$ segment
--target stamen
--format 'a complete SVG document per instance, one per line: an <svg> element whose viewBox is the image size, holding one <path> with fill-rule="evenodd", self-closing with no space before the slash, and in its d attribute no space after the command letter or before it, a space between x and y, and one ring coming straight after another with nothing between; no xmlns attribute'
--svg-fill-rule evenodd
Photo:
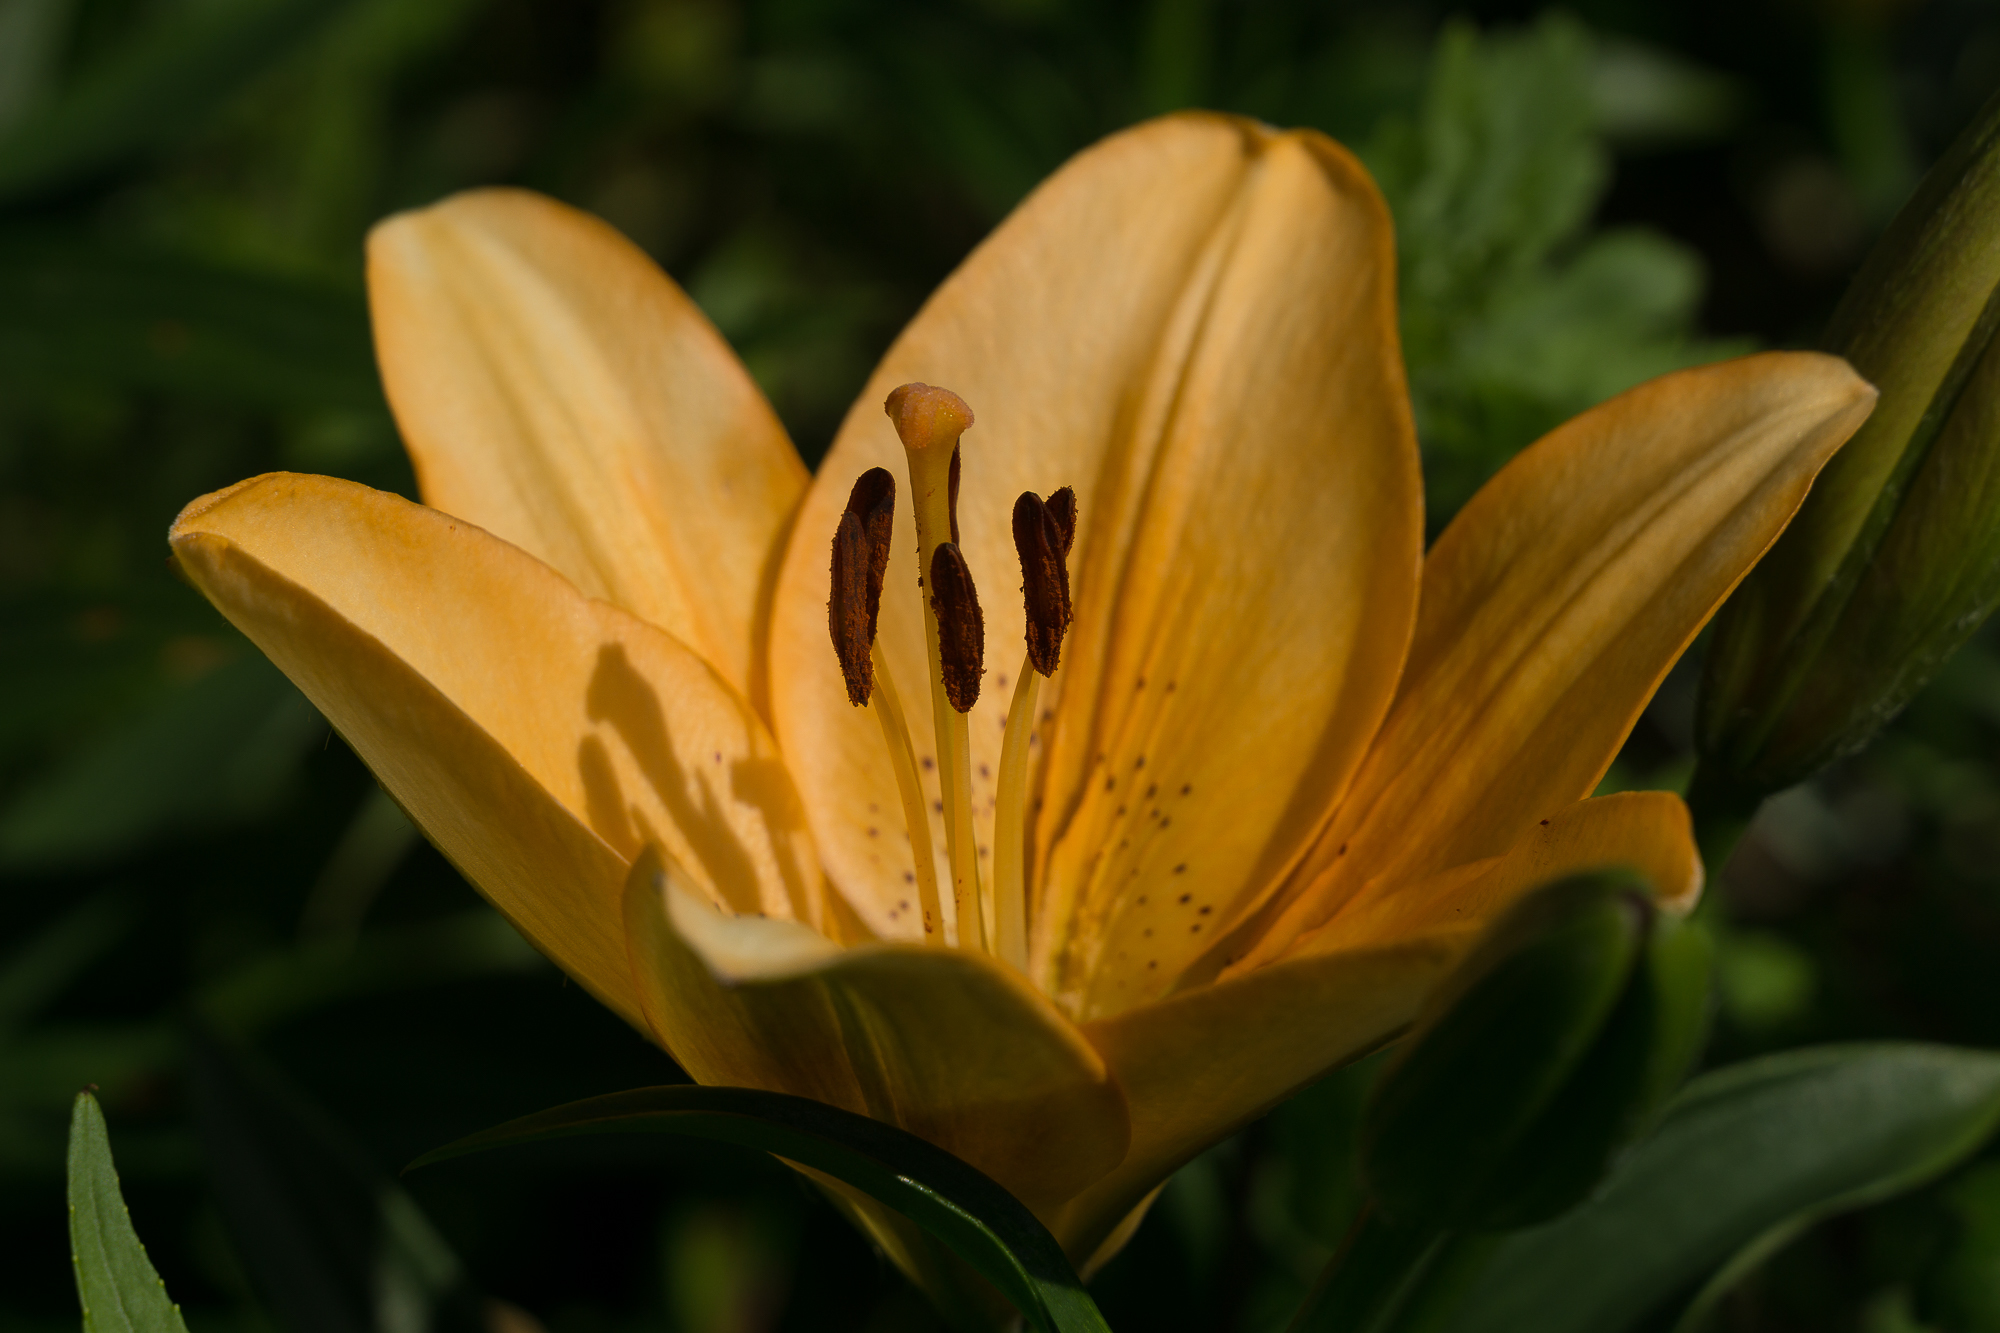
<svg viewBox="0 0 2000 1333"><path fill-rule="evenodd" d="M900 698L886 660L875 650L880 604L893 534L895 480L887 470L875 467L856 480L833 542L829 619L832 638L851 702L858 706L869 704L872 694L898 786L911 846L927 943L943 940L939 890L924 795Z"/></svg>
<svg viewBox="0 0 2000 1333"><path fill-rule="evenodd" d="M876 637L880 602L888 559L893 520L895 485L892 474L878 467L863 474L855 484L835 535L832 552L832 590L828 605L830 631L851 703L859 707L868 703L875 682L871 649Z"/></svg>
<svg viewBox="0 0 2000 1333"><path fill-rule="evenodd" d="M1031 492L1022 493L1013 510L1013 533L1022 568L1028 656L1036 672L1047 677L1057 668L1062 640L1073 618L1065 559L1074 529L1074 493L1066 488L1057 495L1069 495L1070 536L1068 540L1051 507Z"/></svg>
<svg viewBox="0 0 2000 1333"><path fill-rule="evenodd" d="M941 673L945 693L953 709L963 715L977 703L983 674L983 617L971 576L958 545L944 542L936 548L931 564L930 604L938 625Z"/></svg>
<svg viewBox="0 0 2000 1333"><path fill-rule="evenodd" d="M1070 553L1075 539L1078 513L1078 502L1073 488L1066 485L1047 497L1046 506L1061 535L1061 556L1066 561Z"/></svg>
<svg viewBox="0 0 2000 1333"><path fill-rule="evenodd" d="M950 543L953 553L944 563L956 565L946 576L964 572L963 588L947 593L944 605L956 607L961 599L976 608L969 575L952 539L956 535L954 474L960 435L973 424L973 414L963 401L947 390L913 382L891 392L884 405L906 450L917 533L919 582L939 582L938 548ZM924 600L936 739L960 947L985 948L985 929L970 797L970 743L965 713L955 705L962 697L968 710L977 696L978 666L974 657L969 682L966 675L967 622L962 614L948 680L936 597Z"/></svg>
<svg viewBox="0 0 2000 1333"><path fill-rule="evenodd" d="M1075 491L1065 486L1044 502L1029 491L1018 498L1013 513L1013 531L1022 568L1026 618L1027 654L1007 716L998 781L995 834L995 899L997 948L1002 958L1026 972L1028 906L1025 887L1027 769L1037 711L1040 679L1056 670L1062 639L1072 620L1066 557L1074 541L1077 513Z"/></svg>
<svg viewBox="0 0 2000 1333"><path fill-rule="evenodd" d="M958 546L961 542L958 518L959 501L961 482L961 447L955 444L952 451L947 488L947 501L950 529L950 541Z"/></svg>

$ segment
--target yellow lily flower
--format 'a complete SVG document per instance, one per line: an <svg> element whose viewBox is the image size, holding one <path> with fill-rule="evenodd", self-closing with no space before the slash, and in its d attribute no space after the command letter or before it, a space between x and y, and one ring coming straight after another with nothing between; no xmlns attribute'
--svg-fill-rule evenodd
<svg viewBox="0 0 2000 1333"><path fill-rule="evenodd" d="M1083 152L1031 195L932 297L866 384L814 479L757 390L703 315L640 251L595 219L523 191L481 190L383 222L370 239L369 281L383 375L426 505L329 478L269 474L192 502L171 529L172 550L197 586L313 699L431 839L541 950L702 1081L809 1095L904 1126L975 1164L1027 1202L1085 1267L1115 1252L1164 1178L1203 1147L1402 1028L1483 922L1522 890L1572 868L1638 865L1673 905L1691 904L1702 874L1681 802L1659 792L1587 799L1664 672L1798 507L1817 470L1869 412L1875 393L1836 358L1772 353L1674 375L1633 390L1552 432L1493 479L1425 556L1418 458L1397 334L1391 219L1364 169L1329 139L1206 114L1151 121ZM913 380L948 386L978 415L962 438L956 544L983 598L988 685L968 711L906 710L927 827L911 828L876 700L853 707L828 636L829 547L857 477L910 462L882 403ZM1009 515L1016 494L1074 487L1073 632L1007 773L1002 761L1024 619ZM935 680L914 556L922 478L898 503L873 661L916 702ZM924 1262L881 1209L849 1200L907 1268ZM995 827L1017 829L1012 870L993 872ZM943 900L926 931L925 884L969 891Z"/></svg>

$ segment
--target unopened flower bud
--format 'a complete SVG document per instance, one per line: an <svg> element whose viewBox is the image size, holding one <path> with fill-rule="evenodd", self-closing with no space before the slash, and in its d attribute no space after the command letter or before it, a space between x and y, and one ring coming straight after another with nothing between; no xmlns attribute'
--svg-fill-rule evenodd
<svg viewBox="0 0 2000 1333"><path fill-rule="evenodd" d="M1432 1002L1370 1095L1361 1130L1361 1161L1365 1182L1388 1217L1400 1222L1438 1228L1481 1230L1523 1226L1554 1216L1583 1199L1681 1078L1698 1050L1706 1024L1709 959L1706 935L1658 909L1644 886L1628 873L1602 873L1561 880L1529 895L1496 922Z"/></svg>
<svg viewBox="0 0 2000 1333"><path fill-rule="evenodd" d="M1803 778L1869 742L2000 602L2000 245L2000 98L1993 100L1927 176L1852 283L1828 330L1827 345L1881 390L1873 415L1822 472L1795 520L1722 611L1707 660L1697 724L1701 761L1697 796L1739 806Z"/></svg>

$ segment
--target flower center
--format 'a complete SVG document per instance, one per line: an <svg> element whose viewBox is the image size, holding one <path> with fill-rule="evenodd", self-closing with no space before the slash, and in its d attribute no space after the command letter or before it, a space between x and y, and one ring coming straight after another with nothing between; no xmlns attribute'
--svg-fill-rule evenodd
<svg viewBox="0 0 2000 1333"><path fill-rule="evenodd" d="M932 386L911 383L892 392L884 406L905 448L912 498L951 892L958 946L994 953L1025 972L1028 928L1025 871L1028 762L1041 678L1054 672L1071 613L1066 561L1076 529L1076 495L1066 487L1046 499L1025 492L1014 505L1013 530L1023 572L1027 650L1007 719L996 792L993 883L985 883L974 840L968 713L977 701L983 674L984 623L971 570L958 543L959 438L973 423L972 411L954 393ZM927 943L947 943L923 789L902 703L886 661L874 645L893 522L895 479L878 467L858 478L834 537L828 622L851 702L874 709L880 722L909 828Z"/></svg>

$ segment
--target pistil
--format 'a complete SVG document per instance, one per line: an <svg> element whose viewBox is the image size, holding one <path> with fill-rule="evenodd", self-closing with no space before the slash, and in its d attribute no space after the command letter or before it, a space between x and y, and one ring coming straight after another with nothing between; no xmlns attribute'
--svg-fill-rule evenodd
<svg viewBox="0 0 2000 1333"><path fill-rule="evenodd" d="M943 389L914 382L892 391L884 406L905 448L911 485L932 691L934 719L959 946L985 950L987 946L970 792L970 741L966 714L977 700L983 632L968 570L956 544L957 451L961 434L974 423L971 411L959 397ZM952 629L949 655L940 624L941 613Z"/></svg>

